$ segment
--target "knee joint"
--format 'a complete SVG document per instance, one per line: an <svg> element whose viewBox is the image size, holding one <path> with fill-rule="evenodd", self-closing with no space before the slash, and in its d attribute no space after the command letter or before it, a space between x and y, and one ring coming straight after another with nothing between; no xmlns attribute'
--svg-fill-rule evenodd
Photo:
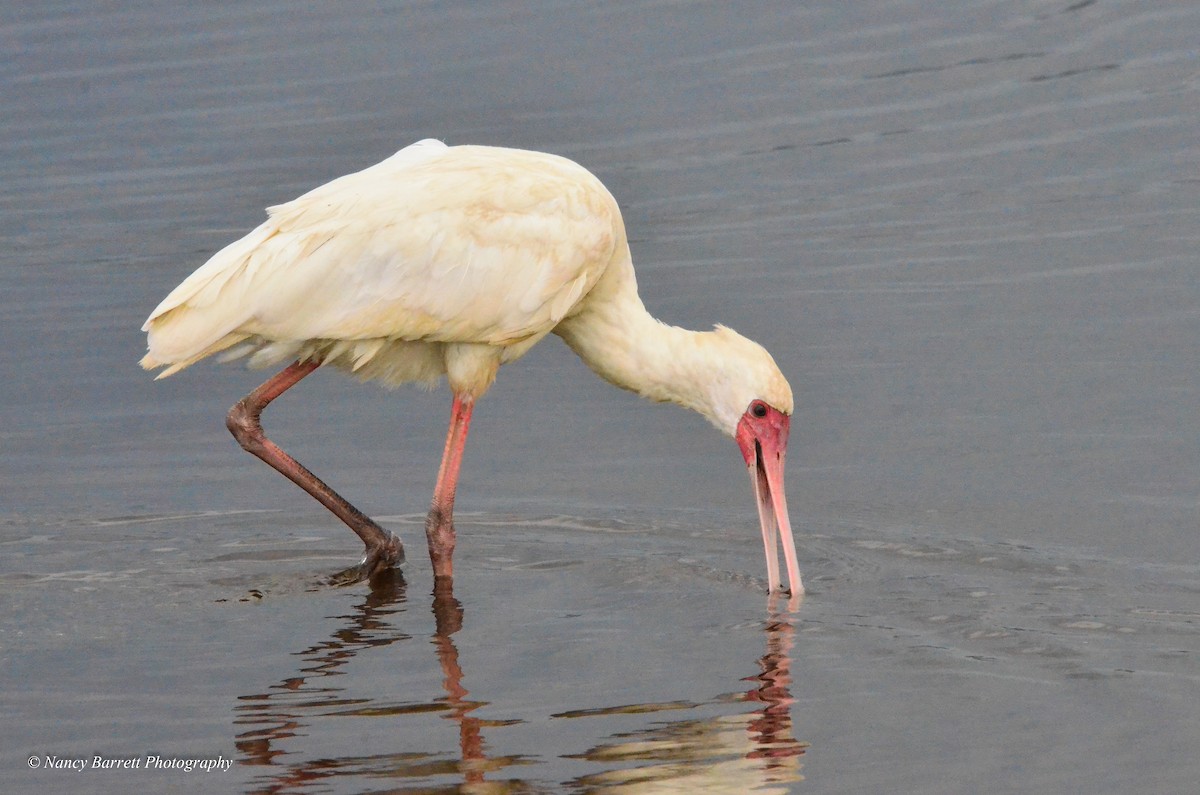
<svg viewBox="0 0 1200 795"><path fill-rule="evenodd" d="M249 409L243 400L232 406L227 414L226 421L227 428L243 448L248 449L256 443L261 435L261 427L257 414Z"/></svg>

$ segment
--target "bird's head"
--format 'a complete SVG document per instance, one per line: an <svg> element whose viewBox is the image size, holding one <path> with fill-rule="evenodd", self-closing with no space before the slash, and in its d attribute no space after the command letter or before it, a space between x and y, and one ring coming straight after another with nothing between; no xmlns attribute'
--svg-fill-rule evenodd
<svg viewBox="0 0 1200 795"><path fill-rule="evenodd" d="M707 404L700 409L715 425L736 440L748 468L755 492L768 566L769 589L783 590L778 571L777 540L782 540L790 590L794 597L803 593L784 489L784 468L793 404L792 390L770 354L760 345L723 326L717 326L710 339L720 353L712 356Z"/></svg>

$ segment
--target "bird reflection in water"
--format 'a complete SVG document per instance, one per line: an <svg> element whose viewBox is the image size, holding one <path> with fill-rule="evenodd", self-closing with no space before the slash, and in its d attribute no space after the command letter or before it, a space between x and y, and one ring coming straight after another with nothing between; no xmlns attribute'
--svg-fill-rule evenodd
<svg viewBox="0 0 1200 795"><path fill-rule="evenodd" d="M461 603L453 596L451 580L440 578L436 580L433 607L436 623L436 631L433 639L439 664L443 674L443 684L446 694L444 702L449 708L447 718L457 723L459 728L460 758L456 766L467 791L473 791L472 785L483 785L485 773L515 765L534 762L517 756L487 757L482 729L517 724L521 721L484 720L470 714L477 709L486 706L487 702L472 701L467 698L469 694L463 684L464 674L460 664L458 649L450 637L462 627L464 612ZM505 792L509 790L492 782L495 788L487 791Z"/></svg>
<svg viewBox="0 0 1200 795"><path fill-rule="evenodd" d="M760 709L747 713L664 722L652 728L616 735L613 742L600 744L578 757L612 767L603 772L583 776L572 783L584 792L645 793L787 793L787 784L803 780L800 760L811 744L793 738L790 656L796 630L789 614L777 611L778 599L772 598L770 616L766 622L767 651L758 661L760 672L743 680L755 684L750 690L716 699L761 705ZM644 712L705 706L674 703L663 705L637 705L564 714L558 717L583 717L628 712Z"/></svg>
<svg viewBox="0 0 1200 795"><path fill-rule="evenodd" d="M234 724L244 729L235 737L241 764L265 768L249 792L278 793L323 789L334 779L361 777L404 781L403 791L527 792L545 785L536 773L527 780L503 777L500 772L543 761L535 756L488 755L485 731L518 724L520 720L487 720L473 714L488 703L470 699L453 635L461 629L465 612L448 582L440 583L431 604L436 626L431 640L442 677L443 695L430 703L383 701L377 698L350 698L328 678L347 673L346 666L360 654L414 638L392 626L392 616L405 612L407 596L401 576L379 582L332 636L296 654L305 662L297 675L286 678L264 693L240 697ZM621 734L569 758L589 761L603 769L566 783L574 790L586 792L771 792L801 779L799 759L809 746L791 736L790 654L795 631L790 615L774 611L764 624L768 651L757 661L760 672L745 679L753 687L703 703L678 702L572 711L551 716L556 719L702 710L733 702L755 705L748 713L666 721L647 729ZM325 718L364 718L417 719L434 712L458 725L458 749L433 748L369 755L315 755L297 749Z"/></svg>
<svg viewBox="0 0 1200 795"><path fill-rule="evenodd" d="M287 678L264 693L240 697L235 725L255 727L236 735L236 746L242 754L241 764L269 766L282 764L280 757L290 754L281 747L284 741L303 734L312 719L333 710L351 709L369 703L366 699L341 699L343 688L317 684L324 678L344 673L341 669L362 650L388 645L412 637L391 627L387 617L402 610L405 599L405 584L399 574L376 581L363 604L357 607L352 615L342 617L349 623L328 639L295 654L307 663L300 671L301 675ZM284 790L336 774L337 763L325 760L275 774L273 785L265 787L260 791L269 792Z"/></svg>
<svg viewBox="0 0 1200 795"><path fill-rule="evenodd" d="M353 777L426 779L451 776L460 778L464 785L483 783L486 772L534 761L512 756L485 756L482 729L518 722L481 720L470 713L487 703L469 700L457 648L450 637L462 627L464 611L447 582L440 582L431 607L436 621L432 641L441 670L444 696L431 703L406 702L386 704L372 698L344 698L343 688L321 683L323 678L347 673L343 668L361 652L413 638L391 626L390 616L405 611L406 587L398 571L373 579L371 593L331 638L297 653L306 663L299 676L289 677L263 694L241 696L234 725L254 727L237 734L235 741L243 765L272 768L250 792L275 793L306 790L335 777ZM310 727L327 717L401 718L439 711L459 726L459 747L450 760L445 752L400 752L378 755L289 759L295 752L284 749L288 741L311 734Z"/></svg>

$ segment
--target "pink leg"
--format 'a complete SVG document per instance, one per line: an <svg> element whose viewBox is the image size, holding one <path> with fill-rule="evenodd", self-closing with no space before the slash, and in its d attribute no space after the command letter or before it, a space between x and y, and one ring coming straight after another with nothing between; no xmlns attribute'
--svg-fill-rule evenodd
<svg viewBox="0 0 1200 795"><path fill-rule="evenodd" d="M472 398L455 395L452 408L452 414L431 508L426 521L426 532L430 556L434 571L435 579L452 577L452 557L456 541L452 517L457 482L474 402Z"/></svg>
<svg viewBox="0 0 1200 795"><path fill-rule="evenodd" d="M366 545L366 554L360 566L350 572L352 580L372 577L403 561L404 553L399 539L379 526L267 438L260 423L261 412L272 401L319 367L320 362L295 362L264 383L232 407L227 416L227 426L242 447L271 466L312 496L344 522Z"/></svg>

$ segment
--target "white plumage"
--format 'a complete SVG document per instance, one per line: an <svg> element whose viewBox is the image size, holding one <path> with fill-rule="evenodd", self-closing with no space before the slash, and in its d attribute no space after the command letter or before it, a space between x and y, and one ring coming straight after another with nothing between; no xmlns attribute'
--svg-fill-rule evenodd
<svg viewBox="0 0 1200 795"><path fill-rule="evenodd" d="M149 349L141 364L165 377L217 352L225 359L248 356L252 366L294 363L233 408L228 423L243 445L317 497L363 537L369 551L362 573L368 575L401 555L395 540L272 444L262 433L257 418L264 406L317 366L328 365L392 385L413 381L432 384L445 374L457 400L427 533L437 575L449 576L453 537L451 514L458 466L474 401L485 393L501 364L516 360L550 331L560 335L602 378L655 400L675 402L698 411L740 443L760 495L760 508L769 508L783 526L791 589L798 594L800 583L782 492L782 463L793 394L768 352L725 327L697 333L661 324L647 313L638 295L623 222L616 201L595 176L574 162L551 154L478 146L455 146L425 139L378 164L322 185L290 202L269 208L269 220L219 252L178 286L157 306L145 323ZM773 531L762 514L772 588L778 585ZM768 477L760 463L764 440L778 449L779 470ZM742 433L749 420L773 423L775 437L763 440L761 427ZM763 404L771 414L751 416L751 407Z"/></svg>
<svg viewBox="0 0 1200 795"><path fill-rule="evenodd" d="M269 219L245 237L226 247L167 296L146 321L150 348L144 367L170 363L163 377L203 357L236 346L239 354L255 354L258 366L311 357L394 384L440 376L434 352L404 342L483 344L496 349L503 361L511 361L551 330L593 285L625 240L616 203L589 173L564 158L506 150L503 169L496 169L498 149L448 146L424 140L363 171L330 182L286 204L269 208Z"/></svg>

